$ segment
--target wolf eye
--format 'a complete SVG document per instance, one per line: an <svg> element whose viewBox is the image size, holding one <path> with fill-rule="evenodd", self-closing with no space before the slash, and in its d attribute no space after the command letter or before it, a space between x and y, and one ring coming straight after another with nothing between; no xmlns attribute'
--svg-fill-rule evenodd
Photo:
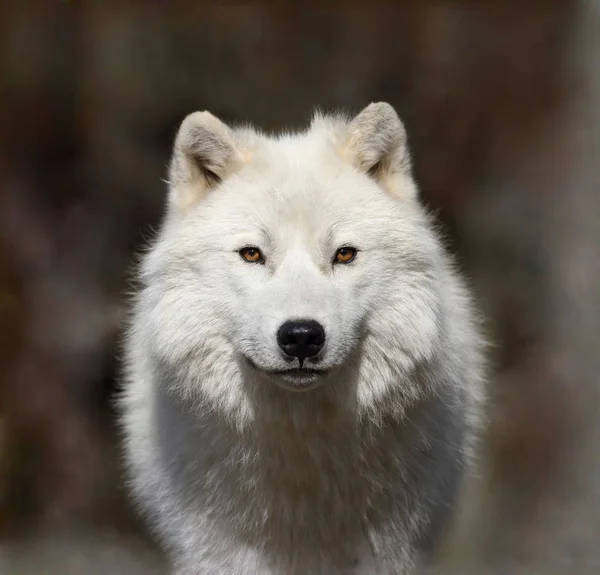
<svg viewBox="0 0 600 575"><path fill-rule="evenodd" d="M253 263L264 263L264 259L260 250L256 247L246 247L239 250L240 255L246 262Z"/></svg>
<svg viewBox="0 0 600 575"><path fill-rule="evenodd" d="M356 258L357 250L352 247L343 247L338 249L334 259L334 263L347 264L354 260L355 256Z"/></svg>

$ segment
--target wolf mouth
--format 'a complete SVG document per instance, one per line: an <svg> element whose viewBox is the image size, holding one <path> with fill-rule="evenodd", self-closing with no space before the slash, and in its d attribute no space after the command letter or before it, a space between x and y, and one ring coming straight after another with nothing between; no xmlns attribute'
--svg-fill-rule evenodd
<svg viewBox="0 0 600 575"><path fill-rule="evenodd" d="M321 376L327 373L325 370L321 370L302 367L304 368L294 368L282 370L269 371L267 372L276 375L286 375L286 376L302 378L314 376Z"/></svg>
<svg viewBox="0 0 600 575"><path fill-rule="evenodd" d="M329 372L325 370L306 367L299 368L299 367L277 370L270 370L259 367L252 359L247 356L243 356L250 366L255 370L267 375L284 377L293 380L303 381L306 380L312 380L325 375Z"/></svg>

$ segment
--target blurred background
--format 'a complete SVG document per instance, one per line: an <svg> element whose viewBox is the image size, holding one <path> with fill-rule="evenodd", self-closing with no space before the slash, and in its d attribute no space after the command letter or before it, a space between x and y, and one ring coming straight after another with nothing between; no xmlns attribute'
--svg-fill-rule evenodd
<svg viewBox="0 0 600 575"><path fill-rule="evenodd" d="M1 575L162 574L166 569L148 533L132 512L122 486L112 398L118 386L118 342L133 254L160 221L170 147L179 122L190 111L208 109L226 121L248 121L269 128L306 126L314 107L357 111L373 100L389 100L405 120L423 199L438 212L454 250L473 283L493 337L491 404L478 477L468 486L433 571L440 574L599 574L600 566L600 1L353 2L303 6L299 3L46 2L23 0L0 3L0 571Z"/></svg>

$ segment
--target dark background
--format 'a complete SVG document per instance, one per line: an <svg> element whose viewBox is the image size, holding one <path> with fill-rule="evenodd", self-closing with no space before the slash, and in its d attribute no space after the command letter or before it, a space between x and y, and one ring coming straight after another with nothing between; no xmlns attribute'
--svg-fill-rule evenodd
<svg viewBox="0 0 600 575"><path fill-rule="evenodd" d="M226 121L248 121L269 128L306 126L314 107L359 110L371 101L386 100L394 105L406 124L423 199L438 211L461 264L472 279L494 341L491 404L479 477L465 492L458 519L440 556L438 573L600 573L600 7L598 2L550 1L333 2L306 6L286 2L221 3L148 1L135 3L21 0L0 4L0 533L0 572L12 575L91 573L163 573L160 560L145 530L135 519L122 488L111 398L118 383L118 340L133 253L160 221L170 147L179 122L190 111L207 109Z"/></svg>

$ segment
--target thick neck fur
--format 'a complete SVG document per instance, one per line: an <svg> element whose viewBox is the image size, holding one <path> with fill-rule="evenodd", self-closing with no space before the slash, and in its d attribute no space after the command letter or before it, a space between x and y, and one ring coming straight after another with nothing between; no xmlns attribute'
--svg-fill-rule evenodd
<svg viewBox="0 0 600 575"><path fill-rule="evenodd" d="M252 547L261 548L267 542L273 562L304 564L311 557L330 565L346 560L364 545L386 547L385 537L374 541L369 538L372 527L380 533L389 531L397 555L405 552L394 534L402 530L402 525L384 525L383 512L393 507L405 507L404 513L395 513L396 520L407 516L411 503L395 491L404 481L407 489L414 490L412 474L422 463L430 447L422 438L432 436L428 420L421 419L420 412L431 411L432 397L410 408L405 422L399 421L395 412L377 422L359 417L356 404L356 383L349 369L310 392L290 392L257 375L245 381L248 396L255 411L252 423L240 429L208 407L188 404L167 393L155 405L160 406L155 423L158 429L169 429L161 446L162 457L177 454L178 473L173 475L180 483L174 486L184 499L182 505L212 509L216 518L213 527L232 532L239 541ZM406 541L406 554L413 542ZM315 562L314 573L320 569Z"/></svg>

